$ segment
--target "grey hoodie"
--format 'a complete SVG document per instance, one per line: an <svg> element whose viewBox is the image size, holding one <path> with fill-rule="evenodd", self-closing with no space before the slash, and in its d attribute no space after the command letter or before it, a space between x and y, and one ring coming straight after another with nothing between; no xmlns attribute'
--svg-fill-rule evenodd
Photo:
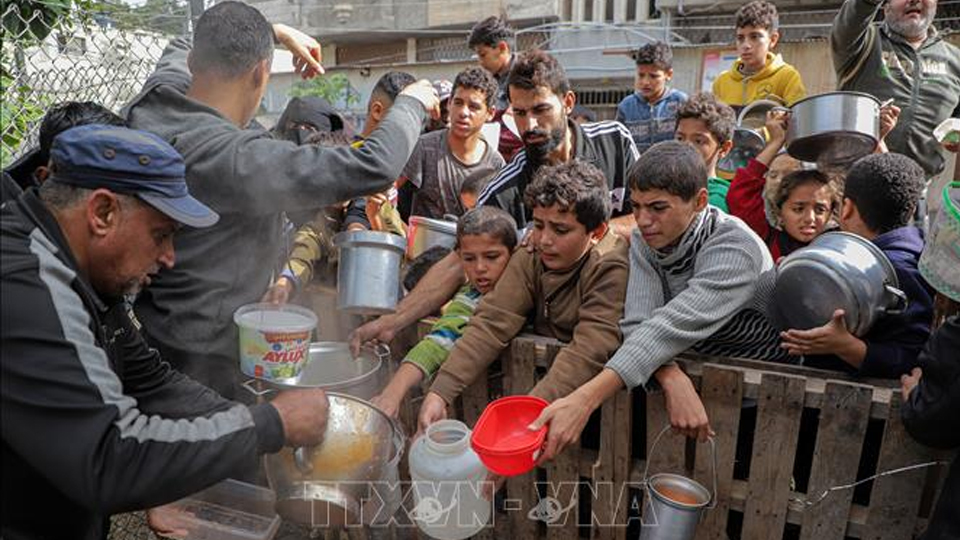
<svg viewBox="0 0 960 540"><path fill-rule="evenodd" d="M270 284L281 249L282 211L309 210L386 189L401 172L418 138L426 111L417 99L400 95L381 125L360 148L324 148L273 139L265 130L239 129L217 111L186 96L191 79L186 62L192 42L180 37L168 46L142 91L123 111L132 127L154 132L174 146L184 156L190 193L221 214L220 222L207 229L182 229L175 238L176 267L162 270L136 301L135 311L151 344L177 368L229 398L238 398L234 391L240 378L238 333L231 317L239 306L258 301Z"/></svg>

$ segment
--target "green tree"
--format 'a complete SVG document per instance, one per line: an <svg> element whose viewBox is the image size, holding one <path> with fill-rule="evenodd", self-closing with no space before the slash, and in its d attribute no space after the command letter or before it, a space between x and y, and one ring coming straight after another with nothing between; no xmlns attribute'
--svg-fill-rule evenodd
<svg viewBox="0 0 960 540"><path fill-rule="evenodd" d="M348 107L359 102L359 95L353 89L349 81L345 75L339 73L328 76L321 76L308 80L300 81L293 85L289 92L290 97L319 96L336 106Z"/></svg>

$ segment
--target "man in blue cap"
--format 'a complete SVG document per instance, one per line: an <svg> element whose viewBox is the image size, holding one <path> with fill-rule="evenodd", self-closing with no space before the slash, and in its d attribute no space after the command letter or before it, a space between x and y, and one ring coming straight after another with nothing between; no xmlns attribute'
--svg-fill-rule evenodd
<svg viewBox="0 0 960 540"><path fill-rule="evenodd" d="M322 390L283 393L270 403L250 407L229 401L176 371L145 344L121 300L149 283L151 274L174 265L173 235L181 226L206 227L216 223L220 216L188 194L183 159L173 148L154 135L121 127L89 125L66 130L53 141L49 178L0 209L2 300L0 367L0 403L2 407L2 504L0 536L9 540L28 538L106 539L110 513L156 506L198 491L222 479L256 470L260 454L278 451L285 442L296 446L319 444L325 427L327 402Z"/></svg>

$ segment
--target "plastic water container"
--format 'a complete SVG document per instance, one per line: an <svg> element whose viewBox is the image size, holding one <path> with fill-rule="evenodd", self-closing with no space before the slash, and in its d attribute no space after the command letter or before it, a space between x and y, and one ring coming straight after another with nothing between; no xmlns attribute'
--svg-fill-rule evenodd
<svg viewBox="0 0 960 540"><path fill-rule="evenodd" d="M415 507L411 514L420 530L431 537L440 540L459 540L467 538L479 532L490 521L491 503L482 497L482 485L487 475L487 470L470 447L471 430L464 423L454 420L443 420L430 425L424 434L412 444L409 455L410 476L413 482Z"/></svg>
<svg viewBox="0 0 960 540"><path fill-rule="evenodd" d="M243 373L250 376L273 381L286 382L295 381L308 360L312 333L317 324L317 317L313 312L303 307L292 305L277 305L266 303L256 303L240 307L234 314L234 320L239 329L240 368Z"/></svg>

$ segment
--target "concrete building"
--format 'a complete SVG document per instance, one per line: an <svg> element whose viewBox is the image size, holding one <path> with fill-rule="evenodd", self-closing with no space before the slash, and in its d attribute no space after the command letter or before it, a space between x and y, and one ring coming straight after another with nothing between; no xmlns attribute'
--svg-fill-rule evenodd
<svg viewBox="0 0 960 540"><path fill-rule="evenodd" d="M405 70L418 77L454 79L455 74L475 61L464 40L475 22L489 15L505 14L518 31L516 50L538 47L548 49L563 64L577 91L579 101L595 110L602 119L614 116L616 104L632 91L634 66L628 52L652 40L668 41L674 49L674 86L691 93L708 88L713 77L728 66L733 52L734 13L743 0L246 0L263 11L271 21L287 23L319 38L324 45L324 63L330 73L344 73L360 99L350 110L361 117L371 88L381 74L392 69ZM774 0L781 12L781 53L802 72L810 93L832 90L836 86L826 38L840 0ZM268 115L280 114L285 93L295 81L291 68L278 64L265 109ZM937 27L958 29L960 5L947 4L940 7Z"/></svg>

